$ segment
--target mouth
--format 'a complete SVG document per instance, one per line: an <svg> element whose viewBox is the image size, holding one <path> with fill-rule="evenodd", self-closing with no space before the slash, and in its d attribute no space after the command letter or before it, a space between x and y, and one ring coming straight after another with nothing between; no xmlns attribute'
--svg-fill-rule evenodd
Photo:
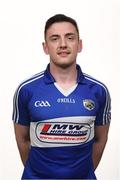
<svg viewBox="0 0 120 180"><path fill-rule="evenodd" d="M70 53L69 51L61 51L57 53L59 56L64 57L68 56Z"/></svg>

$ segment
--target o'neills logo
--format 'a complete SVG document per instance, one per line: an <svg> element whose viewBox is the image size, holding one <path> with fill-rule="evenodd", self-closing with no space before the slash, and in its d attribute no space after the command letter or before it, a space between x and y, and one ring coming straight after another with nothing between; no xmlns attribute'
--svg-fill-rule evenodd
<svg viewBox="0 0 120 180"><path fill-rule="evenodd" d="M39 122L36 126L35 132L37 137L39 141L47 143L67 144L78 144L85 143L89 138L91 133L91 129L89 124L83 124L62 122L63 123L57 122L47 122L41 123Z"/></svg>

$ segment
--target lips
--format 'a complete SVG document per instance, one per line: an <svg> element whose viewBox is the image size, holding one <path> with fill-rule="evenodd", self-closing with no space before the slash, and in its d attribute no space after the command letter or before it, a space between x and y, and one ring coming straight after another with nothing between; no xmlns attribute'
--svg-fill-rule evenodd
<svg viewBox="0 0 120 180"><path fill-rule="evenodd" d="M61 51L57 53L58 55L62 56L66 56L71 53L68 51Z"/></svg>

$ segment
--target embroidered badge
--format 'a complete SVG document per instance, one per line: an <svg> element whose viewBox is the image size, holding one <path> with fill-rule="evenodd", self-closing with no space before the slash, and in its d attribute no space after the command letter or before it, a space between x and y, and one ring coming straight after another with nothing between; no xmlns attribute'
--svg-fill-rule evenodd
<svg viewBox="0 0 120 180"><path fill-rule="evenodd" d="M89 99L84 99L83 102L84 107L88 110L93 110L95 108L95 104L94 101L93 101Z"/></svg>

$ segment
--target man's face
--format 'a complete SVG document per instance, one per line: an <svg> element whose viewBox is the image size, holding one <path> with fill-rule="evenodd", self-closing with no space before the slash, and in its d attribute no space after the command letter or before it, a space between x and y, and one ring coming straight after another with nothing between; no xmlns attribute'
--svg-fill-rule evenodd
<svg viewBox="0 0 120 180"><path fill-rule="evenodd" d="M82 42L83 41L79 40L79 36L75 27L71 23L67 22L58 22L60 23L55 23L49 27L49 28L46 33L46 41L47 42L43 43L44 52L50 56L50 63L52 63L60 67L64 67L64 68L68 67L76 62L77 53L81 51L82 49Z"/></svg>

